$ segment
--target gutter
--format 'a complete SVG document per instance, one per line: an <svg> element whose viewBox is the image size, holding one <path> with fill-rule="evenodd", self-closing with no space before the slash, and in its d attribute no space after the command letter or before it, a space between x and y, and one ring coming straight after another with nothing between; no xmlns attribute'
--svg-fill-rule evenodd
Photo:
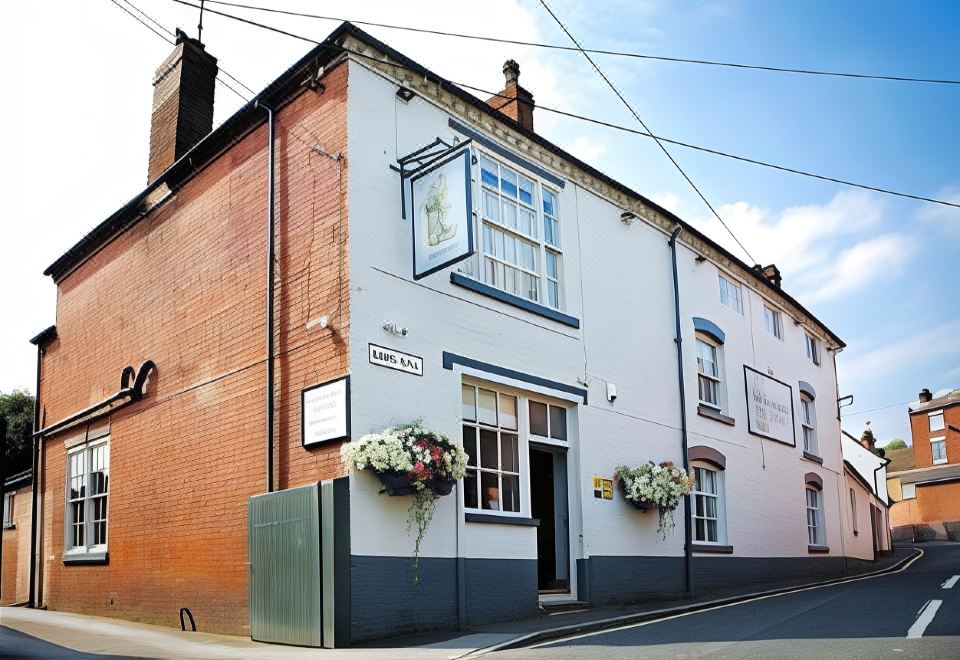
<svg viewBox="0 0 960 660"><path fill-rule="evenodd" d="M678 224L672 233L668 242L671 250L672 270L675 310L675 340L677 355L678 381L681 422L681 435L683 466L684 471L689 473L688 441L684 372L682 352L682 330L680 308L680 299L678 275L676 241L682 230L682 225ZM692 523L691 498L689 494L684 497L684 557L685 589L688 596L694 596L694 585L692 569Z"/></svg>

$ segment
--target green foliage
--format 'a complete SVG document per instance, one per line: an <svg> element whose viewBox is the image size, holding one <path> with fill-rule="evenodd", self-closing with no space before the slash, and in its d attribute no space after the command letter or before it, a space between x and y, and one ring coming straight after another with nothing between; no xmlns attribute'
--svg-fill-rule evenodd
<svg viewBox="0 0 960 660"><path fill-rule="evenodd" d="M892 450L903 449L907 448L907 444L903 439L899 438L895 438L884 445L884 449L888 451Z"/></svg>
<svg viewBox="0 0 960 660"><path fill-rule="evenodd" d="M28 391L14 390L9 393L0 393L0 417L4 417L7 423L6 444L4 459L5 466L4 473L8 476L27 469L31 467L31 439L33 419L34 398Z"/></svg>

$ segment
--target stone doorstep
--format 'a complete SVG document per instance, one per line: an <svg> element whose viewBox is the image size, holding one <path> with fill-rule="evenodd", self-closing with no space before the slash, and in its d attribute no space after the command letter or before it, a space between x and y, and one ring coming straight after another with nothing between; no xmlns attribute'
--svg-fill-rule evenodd
<svg viewBox="0 0 960 660"><path fill-rule="evenodd" d="M815 582L744 594L637 613L561 626L519 635L510 640L484 648L477 649L452 659L455 660L477 657L494 652L524 648L537 644L570 636L620 627L698 611L720 606L734 604L765 596L773 596L816 587L828 586L852 580L878 576L896 571L921 555L923 550L915 548L911 554L889 566L875 571Z"/></svg>

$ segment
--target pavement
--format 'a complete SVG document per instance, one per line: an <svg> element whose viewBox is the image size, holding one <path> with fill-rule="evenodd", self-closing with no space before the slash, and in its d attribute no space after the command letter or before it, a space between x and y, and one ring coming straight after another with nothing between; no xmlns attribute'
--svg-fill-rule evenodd
<svg viewBox="0 0 960 660"><path fill-rule="evenodd" d="M735 590L699 594L695 599L644 604L618 608L596 608L583 611L542 616L476 628L467 634L454 632L435 632L362 644L349 649L321 650L259 643L246 638L180 630L114 619L59 612L7 607L0 609L0 657L106 657L289 658L348 655L352 658L434 658L446 660L490 653L520 657L520 653L533 653L528 657L581 657L585 651L581 642L546 647L550 640L577 635L597 635L599 631L624 627L667 617L698 615L708 618L717 608L777 591L792 589L805 582L794 581L768 585L761 594ZM902 548L863 570L861 574L890 570L909 561L916 552L913 548ZM921 565L939 564L932 571L938 575L944 570L939 563L952 561L956 573L960 573L960 544L943 544L949 550L936 552ZM862 580L859 584L893 578L886 576ZM587 644L587 649L606 648L606 636L602 645ZM769 649L759 645L760 656L769 657ZM613 645L623 651L621 644L633 639L629 636ZM541 645L529 651L518 650L531 645ZM689 636L689 630L681 623L679 629ZM929 554L934 544L924 544ZM767 611L767 603L755 607Z"/></svg>

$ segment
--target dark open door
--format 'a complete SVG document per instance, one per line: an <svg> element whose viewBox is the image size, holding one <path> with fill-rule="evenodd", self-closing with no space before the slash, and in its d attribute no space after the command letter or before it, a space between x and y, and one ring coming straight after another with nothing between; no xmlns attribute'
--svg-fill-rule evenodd
<svg viewBox="0 0 960 660"><path fill-rule="evenodd" d="M569 515L566 448L530 443L531 516L540 520L537 530L538 570L539 591L549 593L569 593L570 587L569 560Z"/></svg>

